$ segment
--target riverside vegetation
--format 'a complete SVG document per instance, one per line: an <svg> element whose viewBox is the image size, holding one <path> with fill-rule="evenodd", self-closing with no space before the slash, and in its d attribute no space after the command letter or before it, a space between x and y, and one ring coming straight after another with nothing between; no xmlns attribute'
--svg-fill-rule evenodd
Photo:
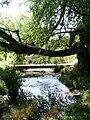
<svg viewBox="0 0 90 120"><path fill-rule="evenodd" d="M83 46L79 47L84 49L80 49L82 53L78 55L77 53L79 49L75 49L77 54L78 56L81 69L85 71L87 70L88 66L90 67L89 63L90 55L90 40L89 42L90 34L90 2L86 0L78 0L80 1L72 0L63 0L59 1L51 0L44 1L38 0L30 0L30 9L33 13L32 14L27 16L23 15L19 16L14 19L9 18L5 17L0 13L0 31L3 31L4 33L8 33L9 37L14 37L17 42L21 45L20 41L18 41L18 36L12 32L10 31L15 30L19 30L20 32L20 36L23 44L32 46L36 48L40 47L46 50L54 50L54 51L63 49L72 48L73 44L79 42L81 46L83 43ZM78 98L77 103L70 105L65 106L67 107L59 108L53 107L52 109L45 111L44 106L50 104L46 101L41 98L37 98L33 100L27 100L27 99L23 93L23 90L20 94L18 91L21 84L21 72L17 70L13 67L9 67L7 66L16 64L37 63L53 63L57 64L71 62L72 58L76 58L76 56L64 57L63 58L57 57L58 58L43 57L39 55L33 55L33 54L28 57L31 58L27 60L28 56L26 55L18 55L8 50L7 47L0 46L0 120L39 120L51 120L49 119L58 120L90 120L90 77L86 77L85 74L79 72L77 66L66 67L62 69L60 73L55 73L59 75L60 75L60 81L73 91L74 90L79 90L82 95ZM72 22L72 27L75 27L76 31L71 30L70 33L75 33L75 32L79 35L70 35L70 39L72 36L71 42L72 42L70 47L69 46L69 37L67 36L63 36L61 33L63 29L68 30L67 29ZM0 45L5 45L9 46L10 45L8 41L3 39L2 34L0 34ZM65 114L61 117L58 117L62 110ZM82 33L82 35L80 31L84 31ZM56 28L60 27L59 30ZM67 18L65 17L66 15L67 13ZM14 50L16 51L16 47Z"/></svg>
<svg viewBox="0 0 90 120"><path fill-rule="evenodd" d="M74 90L79 90L81 94L77 100L76 104L68 105L64 108L58 108L58 109L54 107L49 110L45 111L44 106L48 105L49 104L48 101L43 100L45 99L40 98L40 100L39 99L39 98L32 100L27 100L27 99L24 95L22 91L22 93L18 93L21 81L21 72L16 70L14 67L10 67L0 68L0 120L20 120L24 119L29 120L50 120L51 118L54 120L89 120L90 118L90 79L89 77L82 76L78 69L76 65L75 66L67 67L63 68L60 73L56 73L56 74L60 75L60 80L63 83L73 91ZM58 117L61 111L64 111L65 113L62 117ZM39 106L38 104L38 101L40 101Z"/></svg>

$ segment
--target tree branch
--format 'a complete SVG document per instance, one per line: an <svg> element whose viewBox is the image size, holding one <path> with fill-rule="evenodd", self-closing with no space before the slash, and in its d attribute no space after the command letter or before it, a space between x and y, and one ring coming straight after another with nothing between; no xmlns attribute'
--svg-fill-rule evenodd
<svg viewBox="0 0 90 120"><path fill-rule="evenodd" d="M10 46L11 45L4 42L0 41L0 46L4 47L5 48L9 48Z"/></svg>
<svg viewBox="0 0 90 120"><path fill-rule="evenodd" d="M31 47L24 45L23 44L21 54L29 54L27 55L34 54L39 54L44 56L55 57L59 57L68 56L79 53L80 52L80 48L77 42L76 44L75 44L70 48L62 50L56 51L51 50L47 50L39 48Z"/></svg>
<svg viewBox="0 0 90 120"><path fill-rule="evenodd" d="M1 37L7 41L8 41L11 46L15 49L17 45L17 48L19 51L20 47L19 49L20 45L12 36L11 36L4 31L2 30L0 30L0 37Z"/></svg>
<svg viewBox="0 0 90 120"><path fill-rule="evenodd" d="M50 50L46 50L41 48L38 48L22 44L21 44L18 42L13 38L11 38L13 37L9 35L5 32L1 30L0 31L0 37L1 37L10 43L5 42L7 43L0 41L0 45L3 47L8 49L9 50L14 52L18 54L25 54L29 55L33 54L37 54L41 55L46 56L54 57L67 56L79 53L80 52L80 48L78 44L79 43L74 44L71 48L66 49L57 51Z"/></svg>

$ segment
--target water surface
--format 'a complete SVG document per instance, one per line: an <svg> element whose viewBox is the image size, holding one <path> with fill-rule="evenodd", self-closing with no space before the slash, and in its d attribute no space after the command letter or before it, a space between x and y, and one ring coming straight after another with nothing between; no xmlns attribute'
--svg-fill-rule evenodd
<svg viewBox="0 0 90 120"><path fill-rule="evenodd" d="M67 93L70 92L69 88L59 81L59 79L57 75L51 75L48 74L39 76L27 77L23 77L22 80L22 84L20 88L20 90L21 88L27 97L28 98L35 96L38 97L36 96L41 96L46 99L48 99L48 97L52 97L63 102L72 103L76 102L75 101L73 97L71 96L67 96L66 92Z"/></svg>

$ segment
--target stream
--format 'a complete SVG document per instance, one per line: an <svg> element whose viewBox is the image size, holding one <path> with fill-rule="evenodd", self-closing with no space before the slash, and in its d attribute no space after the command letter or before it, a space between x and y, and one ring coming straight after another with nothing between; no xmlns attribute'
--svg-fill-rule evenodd
<svg viewBox="0 0 90 120"><path fill-rule="evenodd" d="M22 84L20 88L22 91L23 89L23 91L25 95L28 99L30 98L37 97L41 97L39 96L43 97L43 98L48 100L50 98L55 98L55 100L61 101L63 103L75 103L75 100L73 96L68 95L66 94L70 92L69 88L62 83L60 81L58 76L57 75L49 74L47 74L43 75L45 74L37 76L29 77L31 76L26 77L22 77Z"/></svg>
<svg viewBox="0 0 90 120"><path fill-rule="evenodd" d="M67 105L70 104L68 105L76 103L76 101L74 97L68 94L69 92L70 94L70 92L69 88L62 83L61 84L60 80L59 76L58 76L54 74L48 74L44 73L46 74L41 73L43 74L32 76L34 75L30 76L25 76L27 77L23 76L22 79L22 83L20 88L21 92L22 90L25 96L26 96L27 100L31 99L36 101L37 105L37 107L38 111L35 113L39 113L37 114L42 116L46 115L49 115L49 111L52 111L52 118L59 119L63 117L65 113L64 110L65 110ZM44 119L46 120L46 118Z"/></svg>

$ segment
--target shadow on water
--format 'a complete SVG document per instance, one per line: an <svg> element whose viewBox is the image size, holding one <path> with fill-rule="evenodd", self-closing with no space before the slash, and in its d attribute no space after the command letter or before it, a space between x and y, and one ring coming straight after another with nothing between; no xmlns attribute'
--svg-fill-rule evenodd
<svg viewBox="0 0 90 120"><path fill-rule="evenodd" d="M54 116L56 118L60 118L63 114L65 112L59 112L61 113L57 112L56 108L57 109L60 110L65 107L65 106L69 104L73 104L77 102L76 101L74 97L69 95L68 93L70 92L70 91L67 86L66 86L60 82L58 77L57 75L49 74L44 74L46 75L42 75L30 77L31 76L25 77L23 75L22 79L22 83L19 91L21 92L19 93L23 93L27 100L32 99L36 101L37 103L38 109L38 113L43 115L48 112L52 109L55 109Z"/></svg>

